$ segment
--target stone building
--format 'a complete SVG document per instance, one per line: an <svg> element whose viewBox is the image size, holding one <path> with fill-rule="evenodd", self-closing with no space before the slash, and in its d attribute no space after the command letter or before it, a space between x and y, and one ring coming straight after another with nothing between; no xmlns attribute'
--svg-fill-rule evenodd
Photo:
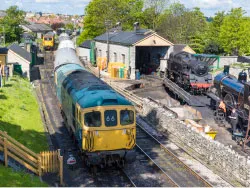
<svg viewBox="0 0 250 188"><path fill-rule="evenodd" d="M145 29L140 29L136 23L134 31L127 31L115 30L103 34L94 38L96 54L96 58L101 57L107 57L107 38L109 41L109 62L120 62L124 63L127 69L131 69L131 73L130 78L135 80L135 73L137 69L142 74L150 74L156 71L160 65L160 59L165 57L168 50L173 43L160 36L155 32L151 30Z"/></svg>

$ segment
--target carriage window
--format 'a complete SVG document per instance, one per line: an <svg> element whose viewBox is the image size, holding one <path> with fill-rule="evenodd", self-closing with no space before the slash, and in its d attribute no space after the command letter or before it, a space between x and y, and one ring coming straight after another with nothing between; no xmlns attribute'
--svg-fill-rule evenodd
<svg viewBox="0 0 250 188"><path fill-rule="evenodd" d="M107 110L104 112L105 124L105 125L109 127L112 126L116 126L117 124L117 114L116 110Z"/></svg>
<svg viewBox="0 0 250 188"><path fill-rule="evenodd" d="M84 118L84 124L89 127L100 127L101 125L101 112L97 111L92 111L94 112L85 113Z"/></svg>
<svg viewBox="0 0 250 188"><path fill-rule="evenodd" d="M126 125L133 124L134 122L134 112L131 110L121 110L120 113L120 119L121 125Z"/></svg>

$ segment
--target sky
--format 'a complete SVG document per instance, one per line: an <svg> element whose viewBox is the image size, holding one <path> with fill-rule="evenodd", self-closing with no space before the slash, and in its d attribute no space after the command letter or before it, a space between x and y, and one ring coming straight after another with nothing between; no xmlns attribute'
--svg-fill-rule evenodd
<svg viewBox="0 0 250 188"><path fill-rule="evenodd" d="M39 12L49 12L67 14L72 14L70 15L76 14L80 15L84 14L84 9L86 5L91 1L89 0L1 0L0 6L0 10L4 10L13 5L17 5L21 9L26 11ZM232 8L239 7L243 7L247 14L246 15L250 16L250 0L172 0L172 2L177 1L185 5L186 8L200 7L202 12L207 16L214 16L215 13L223 10L228 11Z"/></svg>

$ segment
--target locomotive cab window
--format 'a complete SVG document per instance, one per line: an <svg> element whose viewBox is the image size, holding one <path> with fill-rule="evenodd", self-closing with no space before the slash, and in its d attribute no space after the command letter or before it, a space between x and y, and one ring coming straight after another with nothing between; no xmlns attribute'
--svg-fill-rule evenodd
<svg viewBox="0 0 250 188"><path fill-rule="evenodd" d="M116 126L117 124L117 114L116 110L106 110L104 113L105 122L105 126L111 127L112 126Z"/></svg>
<svg viewBox="0 0 250 188"><path fill-rule="evenodd" d="M84 124L89 127L100 127L101 125L101 112L97 111L92 111L94 112L89 112L84 114Z"/></svg>
<svg viewBox="0 0 250 188"><path fill-rule="evenodd" d="M120 121L121 125L126 125L133 124L134 122L134 112L131 110L121 110L120 113Z"/></svg>
<svg viewBox="0 0 250 188"><path fill-rule="evenodd" d="M52 38L45 38L44 40L48 41L52 41Z"/></svg>

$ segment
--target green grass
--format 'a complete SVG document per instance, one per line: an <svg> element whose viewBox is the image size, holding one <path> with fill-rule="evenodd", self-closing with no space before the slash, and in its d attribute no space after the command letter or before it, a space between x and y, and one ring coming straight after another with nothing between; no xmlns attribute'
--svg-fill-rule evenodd
<svg viewBox="0 0 250 188"><path fill-rule="evenodd" d="M14 172L11 168L7 168L2 165L0 165L0 187L45 187L49 186L47 184L40 181L39 177L29 174L21 172Z"/></svg>
<svg viewBox="0 0 250 188"><path fill-rule="evenodd" d="M4 87L0 89L0 130L6 131L8 134L33 151L37 153L41 151L48 150L48 145L45 134L40 114L39 109L38 103L37 103L34 91L29 81L18 76L14 76L7 81Z"/></svg>

